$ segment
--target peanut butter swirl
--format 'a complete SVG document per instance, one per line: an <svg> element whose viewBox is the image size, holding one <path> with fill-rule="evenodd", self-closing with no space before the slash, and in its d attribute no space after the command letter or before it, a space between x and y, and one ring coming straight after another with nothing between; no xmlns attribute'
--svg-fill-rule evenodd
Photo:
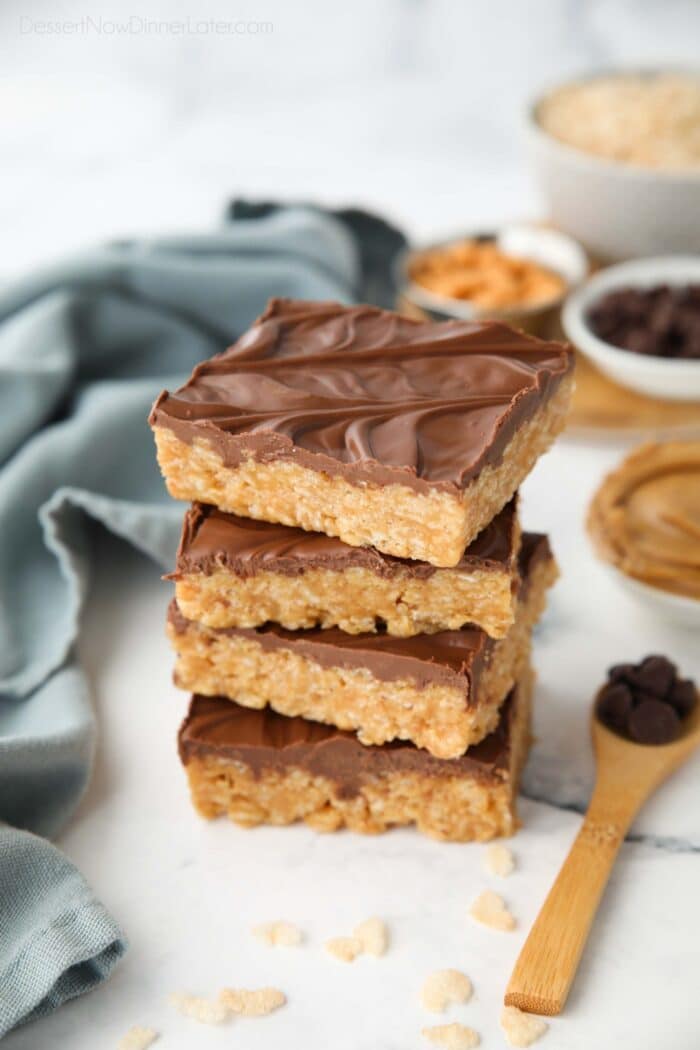
<svg viewBox="0 0 700 1050"><path fill-rule="evenodd" d="M634 451L619 467L606 478L594 498L588 516L589 532L601 557L611 562L628 575L655 587L700 600L700 441L647 444Z"/></svg>
<svg viewBox="0 0 700 1050"><path fill-rule="evenodd" d="M170 428L180 440L190 443L201 437L212 445L226 465L235 468L245 459L288 460L305 467L351 478L354 483L399 484L421 491L439 489L459 494L486 464L499 463L506 446L518 428L548 400L574 364L566 346L533 339L500 324L453 321L442 323L416 322L376 308L273 300L265 313L231 349L196 367L188 383L174 394L163 392L154 405L150 424Z"/></svg>

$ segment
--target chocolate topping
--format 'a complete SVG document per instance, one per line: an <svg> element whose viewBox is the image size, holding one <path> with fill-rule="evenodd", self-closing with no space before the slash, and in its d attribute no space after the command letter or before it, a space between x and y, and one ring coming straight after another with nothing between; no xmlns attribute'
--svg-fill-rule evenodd
<svg viewBox="0 0 700 1050"><path fill-rule="evenodd" d="M495 644L483 630L473 627L403 638L381 633L348 634L337 628L314 628L292 631L275 624L270 623L258 628L205 628L212 635L245 638L255 642L268 652L289 648L323 667L339 667L347 669L367 668L378 680L387 681L409 679L418 688L434 685L446 685L465 690L465 679L470 683L469 694L473 695L485 658ZM169 607L168 618L171 625L179 634L185 632L190 625L173 599Z"/></svg>
<svg viewBox="0 0 700 1050"><path fill-rule="evenodd" d="M389 312L366 307L273 300L265 313L231 349L196 367L188 383L174 394L162 392L150 416L151 425L169 427L183 442L206 437L227 466L236 467L244 458L288 460L305 467L376 484L399 483L417 490L440 489L458 494L486 464L498 463L512 435L553 393L574 364L571 353L563 344L542 342L499 324L455 321L440 323L411 321Z"/></svg>
<svg viewBox="0 0 700 1050"><path fill-rule="evenodd" d="M381 350L413 346L433 346L437 340L450 340L452 335L445 325L435 332L435 326L417 324L412 319L368 305L347 306L334 302L318 302L272 298L264 312L253 324L224 354L242 360L262 360L272 358L301 357L331 352Z"/></svg>
<svg viewBox="0 0 700 1050"><path fill-rule="evenodd" d="M289 576L299 575L310 569L342 570L353 567L365 567L381 577L390 577L400 572L418 578L428 578L438 570L427 563L382 554L373 548L352 547L335 538L291 527L242 518L202 504L195 504L186 512L175 572L169 578L177 578L184 573L200 573L208 575L223 567L241 577L249 577L266 570ZM481 569L511 571L514 567L518 533L516 499L513 499L473 541L456 567L445 571L454 572Z"/></svg>
<svg viewBox="0 0 700 1050"><path fill-rule="evenodd" d="M650 655L638 664L622 664L611 667L608 672L608 683L599 691L596 703L596 712L601 721L611 729L639 743L654 745L667 743L677 738L681 731L681 722L692 710L697 702L697 692L693 681L680 679L675 665L664 656Z"/></svg>
<svg viewBox="0 0 700 1050"><path fill-rule="evenodd" d="M337 628L317 628L289 631L276 624L268 624L259 628L207 628L213 635L249 638L268 651L291 649L325 667L367 668L380 680L410 679L419 688L434 684L446 684L464 690L465 678L469 685L467 701L472 705L478 701L477 683L482 668L497 643L478 627L469 626L457 630L418 635L404 638L378 633L348 634ZM534 566L552 556L546 536L524 532L518 560L521 579L520 600L525 600ZM190 624L173 599L169 609L169 621L176 631L185 632Z"/></svg>
<svg viewBox="0 0 700 1050"><path fill-rule="evenodd" d="M512 722L520 699L517 686L505 701L497 729L480 743L472 747L461 757L449 760L439 759L407 742L395 741L379 746L361 745L355 734L297 717L283 717L270 709L250 710L221 697L193 696L188 714L180 729L178 741L181 760L185 765L194 757L214 756L245 763L257 777L265 771L278 770L291 766L301 767L315 775L326 776L338 785L341 797L357 795L365 778L384 774L413 772L434 777L470 775L485 781L498 781L506 776L509 768Z"/></svg>

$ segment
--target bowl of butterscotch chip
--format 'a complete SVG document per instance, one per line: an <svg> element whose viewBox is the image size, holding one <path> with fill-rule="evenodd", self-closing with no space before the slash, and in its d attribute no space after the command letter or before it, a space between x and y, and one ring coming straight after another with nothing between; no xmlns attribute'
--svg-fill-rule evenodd
<svg viewBox="0 0 700 1050"><path fill-rule="evenodd" d="M548 217L556 227L577 238L592 255L605 262L658 254L697 252L700 245L700 71L646 70L631 72L618 71L586 76L558 86L538 97L528 112L528 137L532 164L547 206Z"/></svg>
<svg viewBox="0 0 700 1050"><path fill-rule="evenodd" d="M398 278L403 304L436 319L455 318L470 320L502 320L533 333L541 332L557 311L567 294L584 279L588 266L585 253L574 240L558 232L537 225L513 224L494 231L471 233L407 252L400 258Z"/></svg>

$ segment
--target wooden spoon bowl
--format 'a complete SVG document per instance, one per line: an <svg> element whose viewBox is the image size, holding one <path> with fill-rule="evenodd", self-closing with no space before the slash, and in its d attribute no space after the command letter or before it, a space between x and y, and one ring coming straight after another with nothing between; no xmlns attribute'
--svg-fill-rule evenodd
<svg viewBox="0 0 700 1050"><path fill-rule="evenodd" d="M566 1001L599 903L621 844L637 812L652 792L677 769L700 743L700 703L696 703L690 715L684 720L682 736L664 745L644 745L626 739L604 726L593 713L591 727L597 770L595 788L581 828L520 953L505 994L505 1003L535 1014L559 1015Z"/></svg>

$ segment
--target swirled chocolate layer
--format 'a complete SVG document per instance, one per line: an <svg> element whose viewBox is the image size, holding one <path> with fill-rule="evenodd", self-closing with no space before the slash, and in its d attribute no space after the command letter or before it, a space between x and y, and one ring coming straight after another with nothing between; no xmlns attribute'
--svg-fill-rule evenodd
<svg viewBox="0 0 700 1050"><path fill-rule="evenodd" d="M500 324L453 321L439 323L413 321L375 308L273 300L265 313L231 349L196 367L189 380L177 393L162 392L149 418L154 427L168 427L184 442L205 438L228 467L237 467L244 459L287 460L304 467L346 477L354 483L399 484L421 491L438 489L458 494L485 465L498 463L514 432L548 400L574 365L568 347L534 339Z"/></svg>
<svg viewBox="0 0 700 1050"><path fill-rule="evenodd" d="M202 504L195 504L186 512L175 571L169 578L176 578L187 573L211 574L223 568L241 577L251 577L262 571L271 571L288 576L297 576L312 568L339 572L352 567L366 568L381 577L388 578L400 572L423 580L438 571L432 564L386 555L372 548L352 547L336 538L291 527L243 518ZM515 497L489 524L468 547L458 565L446 572L469 572L477 569L514 571L518 540L517 501Z"/></svg>
<svg viewBox="0 0 700 1050"><path fill-rule="evenodd" d="M280 772L291 767L300 767L315 775L327 777L337 785L342 796L351 797L358 792L365 778L396 773L415 773L431 777L469 776L484 782L500 782L507 776L510 767L511 733L519 699L517 685L505 700L497 729L480 743L470 748L463 756L451 760L439 759L410 743L396 740L380 746L362 746L355 734L297 717L287 718L269 709L252 710L218 697L193 696L188 713L180 729L178 740L181 760L186 766L191 759L211 756L243 763L257 776L270 771Z"/></svg>

